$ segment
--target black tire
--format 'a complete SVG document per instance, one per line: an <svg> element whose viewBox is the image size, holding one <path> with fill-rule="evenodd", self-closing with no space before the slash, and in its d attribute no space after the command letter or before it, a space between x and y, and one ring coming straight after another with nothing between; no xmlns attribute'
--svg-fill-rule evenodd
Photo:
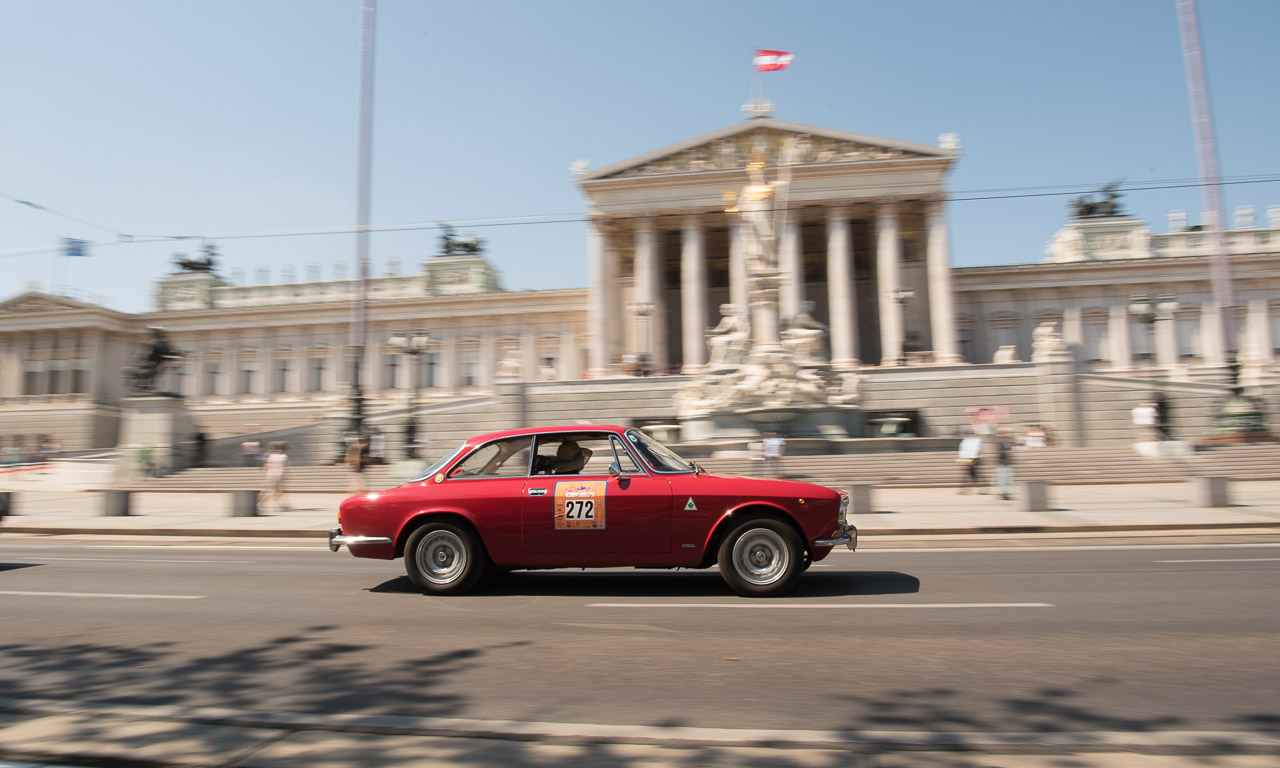
<svg viewBox="0 0 1280 768"><path fill-rule="evenodd" d="M767 597L784 595L792 589L804 570L804 551L799 537L791 526L780 520L768 517L753 517L734 525L722 542L718 554L718 563L722 576L731 589L740 595L748 597Z"/></svg>
<svg viewBox="0 0 1280 768"><path fill-rule="evenodd" d="M472 589L484 574L488 566L488 557L477 535L469 527L440 522L426 524L414 531L406 543L404 554L406 571L411 581L426 594L441 595L462 594Z"/></svg>

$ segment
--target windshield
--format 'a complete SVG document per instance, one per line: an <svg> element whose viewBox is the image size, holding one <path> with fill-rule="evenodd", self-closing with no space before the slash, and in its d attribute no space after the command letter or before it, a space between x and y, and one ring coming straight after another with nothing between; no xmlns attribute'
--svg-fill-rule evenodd
<svg viewBox="0 0 1280 768"><path fill-rule="evenodd" d="M694 471L693 464L683 459L664 445L648 435L632 428L625 433L628 440L645 461L658 472L689 472Z"/></svg>
<svg viewBox="0 0 1280 768"><path fill-rule="evenodd" d="M413 483L420 482L429 478L441 470L460 453L465 446L464 442L435 462L408 482Z"/></svg>

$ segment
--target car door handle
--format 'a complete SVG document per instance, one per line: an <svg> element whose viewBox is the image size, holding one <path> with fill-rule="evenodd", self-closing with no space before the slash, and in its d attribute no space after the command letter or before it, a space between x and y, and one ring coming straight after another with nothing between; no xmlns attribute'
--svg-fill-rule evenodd
<svg viewBox="0 0 1280 768"><path fill-rule="evenodd" d="M547 488L529 488L528 491L528 495L533 496L546 496Z"/></svg>

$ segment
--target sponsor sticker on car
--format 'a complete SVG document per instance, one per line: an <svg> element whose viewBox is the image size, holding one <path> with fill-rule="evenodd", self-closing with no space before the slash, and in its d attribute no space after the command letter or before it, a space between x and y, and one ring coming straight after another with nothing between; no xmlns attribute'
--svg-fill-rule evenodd
<svg viewBox="0 0 1280 768"><path fill-rule="evenodd" d="M606 526L606 495L607 481L570 481L555 483L555 505L554 509L556 530L604 530Z"/></svg>

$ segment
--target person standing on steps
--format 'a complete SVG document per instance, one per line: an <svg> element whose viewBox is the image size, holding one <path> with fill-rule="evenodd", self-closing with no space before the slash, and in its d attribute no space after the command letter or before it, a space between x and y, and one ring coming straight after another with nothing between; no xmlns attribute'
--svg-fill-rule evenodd
<svg viewBox="0 0 1280 768"><path fill-rule="evenodd" d="M782 478L781 458L786 448L786 440L777 433L772 431L767 433L763 442L763 455L765 463L765 472L767 476Z"/></svg>

